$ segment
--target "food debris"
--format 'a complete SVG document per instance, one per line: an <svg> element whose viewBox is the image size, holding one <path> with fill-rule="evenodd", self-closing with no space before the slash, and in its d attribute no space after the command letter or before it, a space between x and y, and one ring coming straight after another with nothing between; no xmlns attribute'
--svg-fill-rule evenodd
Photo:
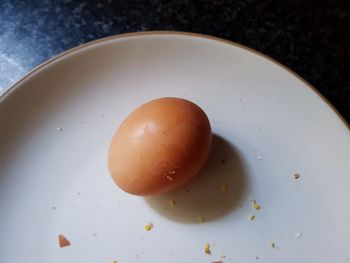
<svg viewBox="0 0 350 263"><path fill-rule="evenodd" d="M57 131L62 132L63 130L60 126L59 128L58 126Z"/></svg>
<svg viewBox="0 0 350 263"><path fill-rule="evenodd" d="M204 252L209 255L211 254L210 245L211 244L207 243L204 245Z"/></svg>
<svg viewBox="0 0 350 263"><path fill-rule="evenodd" d="M254 258L259 259L259 257L257 256Z"/></svg>
<svg viewBox="0 0 350 263"><path fill-rule="evenodd" d="M257 200L251 200L251 207L256 210L258 210L262 207L255 201Z"/></svg>
<svg viewBox="0 0 350 263"><path fill-rule="evenodd" d="M299 173L295 173L294 175L294 179L299 179L300 178L300 174Z"/></svg>
<svg viewBox="0 0 350 263"><path fill-rule="evenodd" d="M172 206L176 206L176 201L173 199L169 201L169 204Z"/></svg>
<svg viewBox="0 0 350 263"><path fill-rule="evenodd" d="M221 192L227 192L228 186L229 185L222 185L221 188Z"/></svg>
<svg viewBox="0 0 350 263"><path fill-rule="evenodd" d="M116 260L112 260L112 261L109 262L111 263L117 263L117 261Z"/></svg>
<svg viewBox="0 0 350 263"><path fill-rule="evenodd" d="M214 262L210 262L213 263L224 263L221 261L212 261Z"/></svg>
<svg viewBox="0 0 350 263"><path fill-rule="evenodd" d="M174 171L169 171L168 174L175 174L176 173L175 169Z"/></svg>
<svg viewBox="0 0 350 263"><path fill-rule="evenodd" d="M57 208L54 206L51 208L54 210Z"/></svg>
<svg viewBox="0 0 350 263"><path fill-rule="evenodd" d="M302 233L298 232L295 236L297 238L301 238L302 237Z"/></svg>
<svg viewBox="0 0 350 263"><path fill-rule="evenodd" d="M145 225L144 228L147 232L148 231L152 230L153 226L153 224L151 223L149 223Z"/></svg>
<svg viewBox="0 0 350 263"><path fill-rule="evenodd" d="M227 257L225 255L221 255L220 258L221 259L225 259Z"/></svg>
<svg viewBox="0 0 350 263"><path fill-rule="evenodd" d="M271 248L278 249L278 247L275 242L270 242L270 244Z"/></svg>
<svg viewBox="0 0 350 263"><path fill-rule="evenodd" d="M70 241L63 235L61 234L59 235L58 236L59 245L61 248L66 247L71 245Z"/></svg>
<svg viewBox="0 0 350 263"><path fill-rule="evenodd" d="M98 235L98 233L93 233L92 236L94 236L94 237Z"/></svg>
<svg viewBox="0 0 350 263"><path fill-rule="evenodd" d="M254 214L250 214L252 215L249 215L248 219L251 221L253 221L255 219L255 215Z"/></svg>
<svg viewBox="0 0 350 263"><path fill-rule="evenodd" d="M201 216L199 216L197 217L198 221L203 222L205 222L205 220L206 222L205 217Z"/></svg>

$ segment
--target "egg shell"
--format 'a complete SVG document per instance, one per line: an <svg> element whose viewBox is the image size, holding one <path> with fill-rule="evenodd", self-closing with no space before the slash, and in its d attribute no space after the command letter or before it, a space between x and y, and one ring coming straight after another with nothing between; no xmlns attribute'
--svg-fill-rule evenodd
<svg viewBox="0 0 350 263"><path fill-rule="evenodd" d="M161 98L146 103L139 107L124 120L117 130L110 145L108 159L110 173L115 183L126 192L137 195L151 195L171 191L183 185L196 175L205 163L210 151L212 137L210 123L204 111L197 105L187 100L178 98Z"/></svg>

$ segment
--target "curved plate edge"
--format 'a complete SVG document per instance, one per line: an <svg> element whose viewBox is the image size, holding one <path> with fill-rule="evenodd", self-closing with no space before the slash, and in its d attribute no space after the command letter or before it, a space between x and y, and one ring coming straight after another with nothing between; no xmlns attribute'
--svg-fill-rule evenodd
<svg viewBox="0 0 350 263"><path fill-rule="evenodd" d="M338 118L338 120L344 124L346 128L350 131L350 125L344 117L340 113L330 101L305 79L289 68L276 60L252 48L243 45L233 41L224 39L219 37L197 33L177 31L145 31L143 32L134 32L115 35L110 36L98 39L82 44L78 46L65 51L42 63L37 66L30 71L15 83L8 88L0 97L0 103L3 103L15 90L21 86L21 84L40 70L62 58L66 57L78 51L92 46L97 44L106 42L117 39L132 37L136 36L151 35L157 36L158 35L171 35L176 36L180 35L189 37L200 38L219 42L240 48L247 51L264 58L282 68L288 72L307 86L318 97L325 103L326 103L333 112Z"/></svg>

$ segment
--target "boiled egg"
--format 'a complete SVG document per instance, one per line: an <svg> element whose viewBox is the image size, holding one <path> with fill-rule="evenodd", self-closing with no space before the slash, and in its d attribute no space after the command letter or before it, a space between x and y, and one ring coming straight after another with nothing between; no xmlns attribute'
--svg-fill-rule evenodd
<svg viewBox="0 0 350 263"><path fill-rule="evenodd" d="M194 103L184 99L167 97L153 100L142 105L127 116L116 131L109 148L108 159L108 167L113 180L124 191L132 194L145 196L172 191L185 184L199 172L209 155L212 137L210 123L204 111Z"/></svg>

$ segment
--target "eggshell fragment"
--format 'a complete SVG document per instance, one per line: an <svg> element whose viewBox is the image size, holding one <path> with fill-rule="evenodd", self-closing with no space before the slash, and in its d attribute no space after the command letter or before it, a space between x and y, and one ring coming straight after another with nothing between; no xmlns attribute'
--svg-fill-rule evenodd
<svg viewBox="0 0 350 263"><path fill-rule="evenodd" d="M61 248L66 247L71 245L70 241L63 235L61 233L58 237L59 245Z"/></svg>

